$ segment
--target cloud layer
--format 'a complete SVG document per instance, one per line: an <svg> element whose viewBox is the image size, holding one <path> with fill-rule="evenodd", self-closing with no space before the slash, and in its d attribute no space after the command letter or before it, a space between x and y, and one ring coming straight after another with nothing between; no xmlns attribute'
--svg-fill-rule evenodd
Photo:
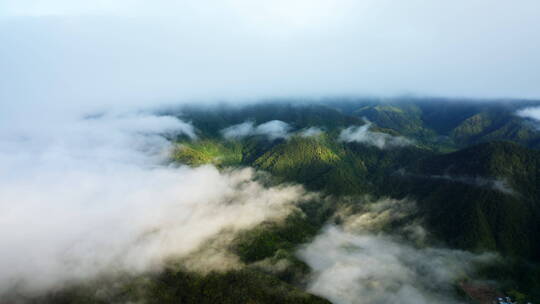
<svg viewBox="0 0 540 304"><path fill-rule="evenodd" d="M373 234L352 234L334 226L328 226L315 240L298 254L316 273L308 288L309 291L327 298L336 304L363 304L404 303L417 304L440 303L462 303L455 297L453 287L457 280L465 278L467 274L474 273L474 264L490 262L493 257L488 255L477 256L467 252L432 248L419 249L390 237Z"/></svg>
<svg viewBox="0 0 540 304"><path fill-rule="evenodd" d="M225 139L237 139L255 135L266 136L270 140L274 140L280 138L288 138L291 127L286 123L282 121L278 120L274 120L255 126L253 122L248 121L243 123L231 126L220 131Z"/></svg>
<svg viewBox="0 0 540 304"><path fill-rule="evenodd" d="M181 133L194 137L193 127L172 117L125 113L121 114L106 114L36 126L27 125L23 128L12 127L9 131L3 130L0 137L0 171L4 172L0 178L0 237L2 244L0 255L0 295L8 291L30 293L60 286L64 283L91 278L104 272L122 271L137 272L158 269L167 257L187 257L207 241L223 233L230 233L253 226L265 220L279 220L294 209L294 202L304 199L305 193L301 187L293 186L268 188L256 181L256 173L250 169L221 172L211 166L192 168L167 165L170 146L163 136Z"/></svg>
<svg viewBox="0 0 540 304"><path fill-rule="evenodd" d="M540 107L527 107L529 108L525 108L518 111L517 114L522 117L531 118L535 120L540 121Z"/></svg>
<svg viewBox="0 0 540 304"><path fill-rule="evenodd" d="M454 286L460 280L466 278L474 278L476 266L495 261L495 256L490 254L476 255L468 252L438 248L425 248L414 244L422 244L426 232L419 224L406 219L417 210L413 201L384 199L379 201L363 205L358 212L350 214L350 210L341 211L344 218L342 226L328 225L312 242L298 252L299 257L313 269L314 273L308 287L309 291L327 298L336 304L399 303L421 304L436 303L462 303L455 293ZM385 229L390 227L393 234L384 233Z"/></svg>
<svg viewBox="0 0 540 304"><path fill-rule="evenodd" d="M367 121L366 124L361 126L352 126L346 129L342 130L339 136L339 140L346 142L356 142L377 147L381 149L399 147L407 146L412 144L412 141L404 137L398 136L393 136L389 134L378 132L373 132L369 130L373 124Z"/></svg>
<svg viewBox="0 0 540 304"><path fill-rule="evenodd" d="M303 137L316 137L320 135L324 132L323 129L322 129L318 127L310 127L308 128L303 130L299 132L299 135Z"/></svg>
<svg viewBox="0 0 540 304"><path fill-rule="evenodd" d="M539 129L540 131L540 107L528 107L517 111L517 113L516 114L521 117L528 118L534 120L535 124L535 127Z"/></svg>

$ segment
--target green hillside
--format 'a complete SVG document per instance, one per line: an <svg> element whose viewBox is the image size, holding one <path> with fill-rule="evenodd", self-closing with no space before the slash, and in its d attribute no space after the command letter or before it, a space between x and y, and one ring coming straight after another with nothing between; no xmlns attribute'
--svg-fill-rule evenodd
<svg viewBox="0 0 540 304"><path fill-rule="evenodd" d="M218 142L210 140L203 140L195 142L184 142L175 147L172 157L178 162L187 164L191 166L198 166L204 164L213 164L219 166L229 166L241 163L242 159L242 146L236 142Z"/></svg>
<svg viewBox="0 0 540 304"><path fill-rule="evenodd" d="M540 260L540 237L535 231L540 231L540 152L507 142L493 142L475 146L449 154L431 156L406 167L406 174L395 179L402 195L413 196L417 199L434 231L444 240L457 247L479 250L493 250L507 254Z"/></svg>
<svg viewBox="0 0 540 304"><path fill-rule="evenodd" d="M253 165L288 180L294 180L299 182L308 184L314 180L327 173L341 161L341 157L319 138L310 138L294 137L288 141L280 144L265 153L254 162Z"/></svg>
<svg viewBox="0 0 540 304"><path fill-rule="evenodd" d="M233 304L242 303L248 304L252 303L269 304L277 303L304 304L329 304L329 301L307 293L298 288L286 283L275 276L251 269L234 270L223 272L214 272L203 274L170 268L156 275L144 278L135 278L122 285L109 282L99 282L94 285L77 286L65 289L35 300L24 299L26 302L37 303L69 304L74 303L88 304L101 303L154 303L158 304L179 303L229 303Z"/></svg>

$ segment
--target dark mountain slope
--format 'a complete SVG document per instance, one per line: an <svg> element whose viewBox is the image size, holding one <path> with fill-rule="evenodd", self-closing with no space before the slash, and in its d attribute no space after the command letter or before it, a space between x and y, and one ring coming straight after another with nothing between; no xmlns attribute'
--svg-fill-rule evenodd
<svg viewBox="0 0 540 304"><path fill-rule="evenodd" d="M452 137L458 144L463 145L478 142L485 142L495 140L504 140L511 141L533 147L537 147L537 143L540 138L539 132L535 129L529 126L522 118L516 117L504 111L486 111L473 115L462 122L455 128L450 133Z"/></svg>
<svg viewBox="0 0 540 304"><path fill-rule="evenodd" d="M432 156L408 166L404 175L395 178L393 192L416 197L429 225L440 238L457 247L481 250L493 250L507 254L540 260L540 240L538 232L540 228L540 152L511 143L499 142L482 144L449 154Z"/></svg>
<svg viewBox="0 0 540 304"><path fill-rule="evenodd" d="M434 156L419 162L416 171L426 174L437 175L446 175L479 177L503 180L521 196L526 200L536 201L540 200L540 151L532 150L514 143L508 142L488 142L490 143L481 144L452 153Z"/></svg>
<svg viewBox="0 0 540 304"><path fill-rule="evenodd" d="M287 284L272 276L247 270L231 271L224 273L212 273L208 275L202 275L195 273L191 273L168 271L164 273L157 279L152 288L152 294L149 303L206 303L210 304L219 303L247 303L267 303L329 304L329 301L304 292L297 288Z"/></svg>
<svg viewBox="0 0 540 304"><path fill-rule="evenodd" d="M173 269L168 269L157 275L135 279L124 286L110 282L111 286L107 286L106 282L100 282L95 286L76 286L62 290L34 300L24 299L14 299L12 303L41 303L62 304L81 303L85 304L106 303L150 303L163 304L174 303L199 304L203 303L212 304L218 303L245 304L257 303L262 304L284 303L297 304L331 304L327 300L305 292L298 288L284 282L276 277L246 268L241 270L233 270L225 272L214 272L203 274ZM115 290L112 293L109 289Z"/></svg>

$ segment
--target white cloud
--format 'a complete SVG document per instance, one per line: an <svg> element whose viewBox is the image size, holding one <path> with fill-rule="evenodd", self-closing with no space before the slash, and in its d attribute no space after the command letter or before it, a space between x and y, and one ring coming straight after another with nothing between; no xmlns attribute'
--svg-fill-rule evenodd
<svg viewBox="0 0 540 304"><path fill-rule="evenodd" d="M2 244L0 255L0 295L5 292L38 292L70 282L87 279L104 272L122 271L135 272L158 269L167 257L186 257L206 241L215 238L225 231L229 233L251 227L263 221L281 219L294 209L294 202L304 199L305 193L301 187L291 186L269 188L254 180L255 171L249 169L220 172L212 166L194 168L166 165L171 145L160 135L181 133L194 136L192 126L171 117L146 114L104 114L85 119L51 121L47 124L27 124L0 131L0 211L0 237ZM208 260L220 259L226 253L218 250Z"/></svg>
<svg viewBox="0 0 540 304"><path fill-rule="evenodd" d="M339 214L343 217L343 221L342 225L347 232L372 232L377 233L390 226L409 217L411 219L418 209L414 202L406 199L400 200L384 198L374 202L366 202L362 204L360 210L353 211L346 209L342 210ZM407 232L411 231L410 227L414 225L417 226L418 222L407 220L408 225L403 229L398 232ZM425 235L426 234L422 233L418 235L411 235L412 240L422 242ZM394 231L398 231L397 227L394 226ZM423 237L418 238L419 235ZM413 230L418 231L418 229Z"/></svg>
<svg viewBox="0 0 540 304"><path fill-rule="evenodd" d="M299 256L316 272L307 290L327 298L335 304L364 304L403 303L418 304L441 303L462 303L454 294L454 284L468 275L474 274L475 265L492 261L493 255L475 255L464 251L430 248L420 249L401 242L391 237L373 234L352 234L334 226L328 226L313 242L299 252Z"/></svg>
<svg viewBox="0 0 540 304"><path fill-rule="evenodd" d="M255 130L255 134L264 135L268 136L269 139L286 138L290 135L288 133L291 128L287 123L278 120L274 120L258 125Z"/></svg>
<svg viewBox="0 0 540 304"><path fill-rule="evenodd" d="M300 136L305 137L315 137L320 135L324 132L321 128L317 127L309 127L309 128L302 130L299 134Z"/></svg>
<svg viewBox="0 0 540 304"><path fill-rule="evenodd" d="M353 126L346 129L342 130L339 136L339 140L346 142L357 142L362 143L368 145L375 146L381 149L406 146L412 144L412 141L404 137L398 136L393 136L389 134L378 132L373 132L369 130L372 125L370 122L366 122L366 124L361 126Z"/></svg>
<svg viewBox="0 0 540 304"><path fill-rule="evenodd" d="M535 120L535 121L540 123L540 107L528 107L517 111L517 113L516 114L521 117L528 118ZM540 129L540 124L536 126Z"/></svg>
<svg viewBox="0 0 540 304"><path fill-rule="evenodd" d="M454 285L464 278L475 279L477 266L496 261L496 256L492 254L483 254L479 255L468 252L443 248L423 247L426 231L415 221L411 222L410 217L418 210L413 201L405 200L382 199L375 202L366 202L358 207L341 210L338 214L342 220L342 227L329 225L309 244L297 252L298 256L314 270L308 289L315 294L325 297L336 304L399 303L423 304L434 303L462 303L455 293Z"/></svg>
<svg viewBox="0 0 540 304"><path fill-rule="evenodd" d="M253 122L246 122L228 127L220 131L225 139L236 139L256 135L260 135L268 137L268 139L273 140L280 138L288 138L291 127L286 123L282 121L277 120L274 120L255 126Z"/></svg>
<svg viewBox="0 0 540 304"><path fill-rule="evenodd" d="M248 121L243 123L234 125L221 130L221 132L224 138L229 139L237 139L249 136L254 134L255 130L255 127L253 122Z"/></svg>

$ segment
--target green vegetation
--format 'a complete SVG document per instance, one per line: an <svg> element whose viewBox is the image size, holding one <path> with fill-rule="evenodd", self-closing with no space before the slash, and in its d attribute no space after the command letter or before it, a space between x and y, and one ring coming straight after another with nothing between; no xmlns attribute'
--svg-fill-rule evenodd
<svg viewBox="0 0 540 304"><path fill-rule="evenodd" d="M324 304L331 303L326 300L307 293L298 288L286 283L275 276L248 268L223 272L213 272L205 274L181 270L173 267L165 270L158 274L147 276L143 278L133 278L129 282L122 284L110 282L99 282L68 288L35 301L37 303L51 303L60 304L81 303L85 304L104 303L134 303L138 302L162 304L173 303L206 303L210 304L219 303L259 303L264 304L283 303Z"/></svg>
<svg viewBox="0 0 540 304"><path fill-rule="evenodd" d="M482 270L484 276L492 279L498 282L502 291L521 303L528 303L526 302L536 303L540 297L540 264L533 264L523 259L507 259L506 262L488 266Z"/></svg>
<svg viewBox="0 0 540 304"><path fill-rule="evenodd" d="M287 141L273 147L254 161L251 165L260 169L271 172L274 176L282 181L292 181L304 184L313 190L320 190L326 185L325 178L341 161L341 157L336 149L328 144L327 140L320 138L309 138L295 137Z"/></svg>
<svg viewBox="0 0 540 304"><path fill-rule="evenodd" d="M218 142L210 140L202 140L194 142L185 142L176 146L172 156L174 160L192 166L199 166L205 164L213 164L220 167L236 165L242 163L242 147L239 143L232 141L223 142Z"/></svg>
<svg viewBox="0 0 540 304"><path fill-rule="evenodd" d="M214 272L204 275L186 272L169 270L159 275L152 283L150 290L149 303L206 303L210 304L219 303L269 303L301 303L306 304L331 303L326 300L306 293L270 275L248 269L232 271L221 273Z"/></svg>
<svg viewBox="0 0 540 304"><path fill-rule="evenodd" d="M412 105L403 105L399 106L391 105L376 105L374 106L365 106L354 112L355 115L366 118L371 121L375 122L378 126L397 131L405 135L413 135L417 138L429 138L435 136L435 132L424 126L422 120L422 111L418 106Z"/></svg>
<svg viewBox="0 0 540 304"><path fill-rule="evenodd" d="M246 231L238 236L234 245L234 252L237 253L243 262L248 263L256 262L264 259L274 257L278 254L285 254L289 257L293 256L293 251L298 244L306 243L317 234L322 226L334 212L336 207L335 204L331 204L326 200L315 200L298 205L300 210L292 213L281 223L267 223L253 229Z"/></svg>
<svg viewBox="0 0 540 304"><path fill-rule="evenodd" d="M480 251L487 250L497 251L508 255L540 260L540 237L535 231L539 231L540 207L539 201L540 189L540 152L528 149L515 144L502 142L493 142L472 147L449 154L427 157L406 167L407 176L403 177L396 177L387 191L398 197L415 197L424 213L428 223L433 232L452 246ZM437 176L444 176L444 178L433 178Z"/></svg>

